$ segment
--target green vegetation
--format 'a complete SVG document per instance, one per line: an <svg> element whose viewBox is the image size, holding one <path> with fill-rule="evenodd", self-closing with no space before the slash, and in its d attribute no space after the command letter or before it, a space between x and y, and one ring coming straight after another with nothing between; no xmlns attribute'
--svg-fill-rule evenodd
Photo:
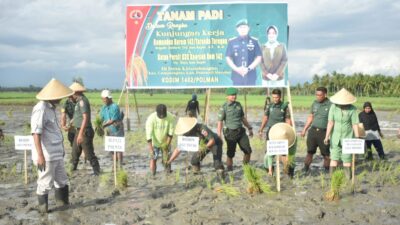
<svg viewBox="0 0 400 225"><path fill-rule="evenodd" d="M128 175L126 171L121 169L117 171L117 185L118 189L125 189L128 185Z"/></svg>
<svg viewBox="0 0 400 225"><path fill-rule="evenodd" d="M244 164L246 165L243 165L244 178L246 179L247 183L247 192L251 194L265 193L268 194L272 193L271 187L264 181L262 179L262 171L258 170L250 165L248 164Z"/></svg>
<svg viewBox="0 0 400 225"><path fill-rule="evenodd" d="M240 194L240 193L237 188L234 187L230 184L222 184L222 185L215 188L215 191L219 193L223 193L229 196L234 197L239 196Z"/></svg>
<svg viewBox="0 0 400 225"><path fill-rule="evenodd" d="M341 169L337 169L332 175L331 182L331 186L330 190L326 193L325 194L325 199L328 201L336 201L340 199L340 198L339 194L343 187L345 182L345 174L343 170Z"/></svg>
<svg viewBox="0 0 400 225"><path fill-rule="evenodd" d="M100 137L103 137L104 135L104 131L102 123L102 121L99 115L97 115L94 122L95 129L95 133Z"/></svg>
<svg viewBox="0 0 400 225"><path fill-rule="evenodd" d="M139 107L153 107L162 102L167 102L167 106L170 108L182 108L186 107L187 100L191 97L187 94L175 93L168 91L168 94L163 93L150 95L147 93L136 93ZM357 101L354 105L361 110L362 104L366 101L371 101L375 110L398 110L398 105L400 105L400 98L396 97L362 97L357 94ZM32 92L0 92L0 100L3 105L34 105L37 101L35 98L36 93ZM303 96L292 93L293 110L308 110L315 98L310 91L307 96ZM256 93L247 95L247 106L250 108L254 108L263 109L264 105L265 95L260 93L261 94ZM210 102L211 111L217 111L222 103L226 101L225 94L212 91ZM98 92L90 92L85 93L93 107L98 107L103 104ZM205 94L199 94L198 99L201 105L204 105L205 99ZM237 100L241 102L244 106L244 94L239 93ZM130 99L131 108L133 105L133 95L131 92L130 96L131 100ZM118 97L116 97L114 101L118 102ZM285 101L287 101L287 96L285 96ZM122 102L120 106L125 105ZM333 91L328 94L332 95Z"/></svg>

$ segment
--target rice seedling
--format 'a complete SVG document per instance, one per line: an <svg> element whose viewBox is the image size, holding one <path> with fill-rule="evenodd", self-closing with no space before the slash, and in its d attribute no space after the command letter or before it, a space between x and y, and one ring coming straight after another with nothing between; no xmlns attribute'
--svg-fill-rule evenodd
<svg viewBox="0 0 400 225"><path fill-rule="evenodd" d="M231 173L229 176L229 181L231 182L229 182L232 186L234 182L234 175Z"/></svg>
<svg viewBox="0 0 400 225"><path fill-rule="evenodd" d="M5 121L1 120L0 121L0 126L4 126L6 124Z"/></svg>
<svg viewBox="0 0 400 225"><path fill-rule="evenodd" d="M206 179L205 181L208 189L211 190L212 190L212 185L213 187L211 180L212 179Z"/></svg>
<svg viewBox="0 0 400 225"><path fill-rule="evenodd" d="M325 173L324 172L320 172L320 177L319 175L320 181L321 189L325 189L326 184L325 183Z"/></svg>
<svg viewBox="0 0 400 225"><path fill-rule="evenodd" d="M247 183L247 192L251 194L264 193L268 194L273 192L270 186L266 182L262 180L262 171L257 170L253 167L250 165L246 164L244 165L243 166L244 178L246 179Z"/></svg>
<svg viewBox="0 0 400 225"><path fill-rule="evenodd" d="M9 119L13 118L13 109L12 108L8 110L6 114L7 114L8 118L11 118Z"/></svg>
<svg viewBox="0 0 400 225"><path fill-rule="evenodd" d="M162 163L164 167L168 166L167 164L169 157L169 148L168 144L164 142L165 143L162 143L160 147L162 152Z"/></svg>
<svg viewBox="0 0 400 225"><path fill-rule="evenodd" d="M357 175L357 180L362 183L362 181L363 183L368 173L368 171L364 169L361 173Z"/></svg>
<svg viewBox="0 0 400 225"><path fill-rule="evenodd" d="M328 201L338 201L340 198L340 193L345 183L345 174L343 170L339 169L332 174L331 183L331 187L329 191L325 193L325 199Z"/></svg>
<svg viewBox="0 0 400 225"><path fill-rule="evenodd" d="M102 121L100 116L98 115L97 115L94 122L95 128L95 132L98 136L103 137L105 132L104 131Z"/></svg>
<svg viewBox="0 0 400 225"><path fill-rule="evenodd" d="M256 151L260 151L262 152L266 150L266 143L264 138L252 138L251 140L250 138L252 149L254 149Z"/></svg>
<svg viewBox="0 0 400 225"><path fill-rule="evenodd" d="M125 189L128 185L128 175L126 171L122 169L117 171L117 185L118 189Z"/></svg>
<svg viewBox="0 0 400 225"><path fill-rule="evenodd" d="M229 184L224 184L215 188L215 191L219 193L223 193L229 196L234 197L239 196L240 194L240 193L237 188L236 188Z"/></svg>

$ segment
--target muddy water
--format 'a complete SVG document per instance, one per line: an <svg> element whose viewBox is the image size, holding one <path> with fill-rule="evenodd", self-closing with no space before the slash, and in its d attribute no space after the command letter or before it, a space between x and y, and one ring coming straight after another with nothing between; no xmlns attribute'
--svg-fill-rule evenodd
<svg viewBox="0 0 400 225"><path fill-rule="evenodd" d="M148 174L148 160L143 125L137 126L137 115L131 112L131 126L134 131L132 137L137 139L129 142L125 155L125 168L129 174L129 187L118 194L114 192L113 183L103 184L98 177L91 176L91 166L81 160L77 171L70 176L70 208L66 210L57 209L52 191L49 197L49 208L53 211L46 215L41 215L36 211L35 178L31 172L28 186L23 184L23 153L14 151L12 141L0 144L0 166L2 173L0 185L0 224L351 224L398 224L400 213L400 205L399 184L374 182L381 175L378 171L368 173L367 178L357 182L355 194L350 189L350 184L342 192L342 199L338 202L326 202L322 196L329 188L329 179L321 176L321 157L317 156L312 165L312 172L310 176L305 176L300 173L305 154L305 149L299 149L296 159L296 176L292 181L282 174L281 193L254 195L247 194L241 166L242 153L238 151L234 160L234 170L225 179L225 183L230 183L240 191L240 196L232 197L216 192L214 188L221 185L221 181L212 168L212 156L207 156L202 164L202 173L196 176L189 172L186 179L186 163L191 154L182 154L173 165L173 174L165 175L161 164L158 164L159 173L154 177ZM0 106L0 119L6 123L3 127L8 139L17 134L28 134L24 124L29 123L31 109L27 107L8 107ZM399 124L399 115L389 112L377 112L383 132L387 138L392 139ZM112 162L109 154L103 151L102 139L96 137L95 143L103 173L112 171ZM264 150L252 139L253 152L251 164L261 169ZM389 157L388 161L398 164L400 160L398 146L400 142L392 140L396 143L385 149ZM261 111L251 108L248 113L248 118L257 131L260 125ZM308 112L295 112L297 131L301 130ZM143 124L147 116L154 109L140 108L140 117ZM211 109L210 124L215 131L217 108ZM365 169L371 171L372 163L358 167L357 175ZM272 177L263 177L274 189L276 184ZM65 159L67 164L71 147L65 142L67 154ZM172 108L171 112L179 116L181 113ZM31 162L27 165L31 168Z"/></svg>

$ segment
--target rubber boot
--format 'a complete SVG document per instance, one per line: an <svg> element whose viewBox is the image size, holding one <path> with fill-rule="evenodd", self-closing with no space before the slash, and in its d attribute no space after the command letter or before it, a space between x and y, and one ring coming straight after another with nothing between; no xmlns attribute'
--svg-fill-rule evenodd
<svg viewBox="0 0 400 225"><path fill-rule="evenodd" d="M248 164L250 162L251 154L244 154L243 159L243 164Z"/></svg>
<svg viewBox="0 0 400 225"><path fill-rule="evenodd" d="M56 188L55 191L55 195L56 203L58 207L67 206L69 205L69 187L70 186L66 185L62 188Z"/></svg>
<svg viewBox="0 0 400 225"><path fill-rule="evenodd" d="M93 170L93 175L95 176L99 176L100 172L100 168L99 164L97 160L93 161L91 163Z"/></svg>
<svg viewBox="0 0 400 225"><path fill-rule="evenodd" d="M78 164L76 163L72 163L72 170L75 171L77 170Z"/></svg>
<svg viewBox="0 0 400 225"><path fill-rule="evenodd" d="M290 166L288 169L288 175L290 179L293 179L294 175L295 168Z"/></svg>
<svg viewBox="0 0 400 225"><path fill-rule="evenodd" d="M46 195L38 195L38 209L39 213L43 214L48 213L48 194L44 194Z"/></svg>
<svg viewBox="0 0 400 225"><path fill-rule="evenodd" d="M345 175L348 180L351 180L352 178L352 171L351 167L343 167Z"/></svg>

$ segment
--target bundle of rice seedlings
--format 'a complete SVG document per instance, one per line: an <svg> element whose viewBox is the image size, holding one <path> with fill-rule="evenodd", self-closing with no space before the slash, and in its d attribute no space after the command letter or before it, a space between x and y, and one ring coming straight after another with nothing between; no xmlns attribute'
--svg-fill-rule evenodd
<svg viewBox="0 0 400 225"><path fill-rule="evenodd" d="M117 171L117 185L119 189L125 189L128 185L128 175L126 171L122 169Z"/></svg>
<svg viewBox="0 0 400 225"><path fill-rule="evenodd" d="M247 192L251 194L264 193L269 194L267 193L272 193L271 187L266 182L262 180L262 172L257 170L249 164L244 164L246 165L243 165L244 176L247 182Z"/></svg>
<svg viewBox="0 0 400 225"><path fill-rule="evenodd" d="M344 185L345 181L345 175L344 171L340 169L341 170L337 170L332 174L331 181L331 187L329 191L325 193L325 199L328 201L336 201L340 199L340 192Z"/></svg>
<svg viewBox="0 0 400 225"><path fill-rule="evenodd" d="M229 184L224 184L215 188L215 191L219 193L223 193L229 196L234 197L241 195L239 194L241 193L237 190L238 189Z"/></svg>
<svg viewBox="0 0 400 225"><path fill-rule="evenodd" d="M160 147L162 152L162 163L164 167L168 165L167 164L169 157L169 151L168 144L166 143L162 143Z"/></svg>
<svg viewBox="0 0 400 225"><path fill-rule="evenodd" d="M104 131L102 121L99 115L97 115L94 122L95 128L95 132L98 136L103 137L104 135Z"/></svg>
<svg viewBox="0 0 400 225"><path fill-rule="evenodd" d="M175 176L175 181L177 184L180 180L180 169L176 169Z"/></svg>
<svg viewBox="0 0 400 225"><path fill-rule="evenodd" d="M99 178L101 178L98 180L100 180L99 182L101 186L108 186L110 183L112 176L112 174L110 173L102 173Z"/></svg>

